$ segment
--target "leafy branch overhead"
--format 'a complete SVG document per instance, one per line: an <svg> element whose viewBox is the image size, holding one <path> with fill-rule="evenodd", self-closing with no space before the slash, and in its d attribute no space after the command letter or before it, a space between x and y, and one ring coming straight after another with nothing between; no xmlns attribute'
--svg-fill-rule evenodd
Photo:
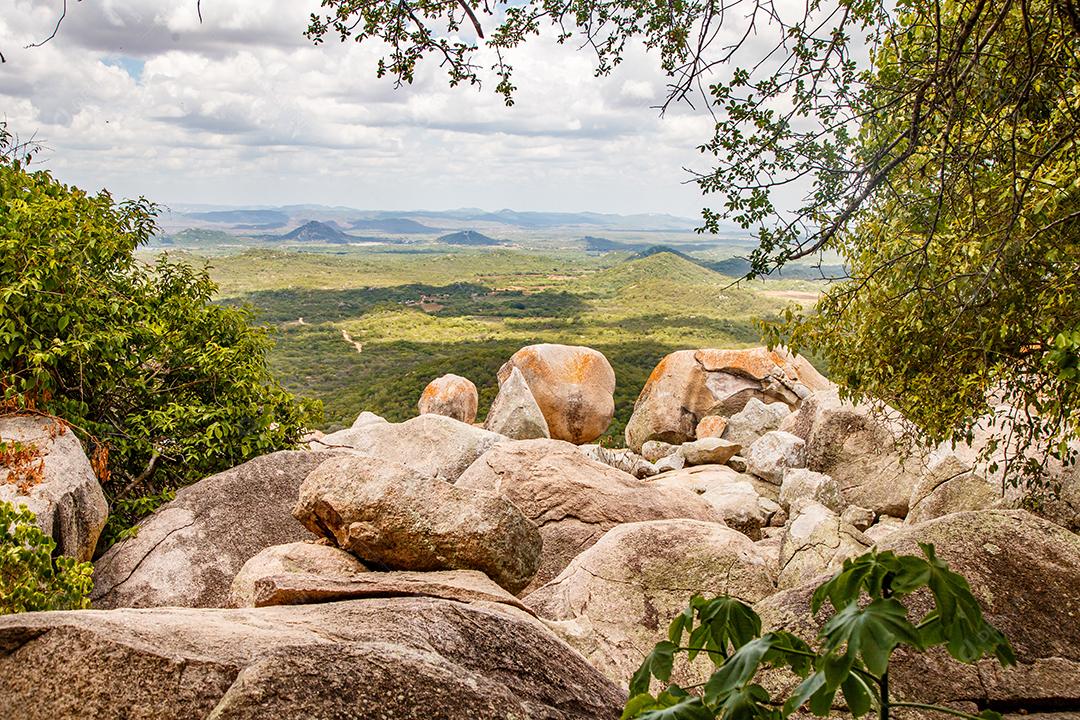
<svg viewBox="0 0 1080 720"><path fill-rule="evenodd" d="M886 720L891 709L908 707L937 711L972 720L1001 718L990 710L976 716L954 709L892 699L888 683L890 656L903 645L919 652L942 645L953 658L967 664L992 655L1004 666L1016 663L1008 640L987 622L965 579L952 571L936 556L933 545L920 544L924 557L874 551L846 561L839 573L816 589L811 600L812 613L819 614L827 601L834 611L815 640L816 648L792 633L780 630L762 634L761 620L752 609L734 598L723 596L710 600L695 595L687 608L670 622L668 639L657 644L630 681L630 696L623 714L624 720L701 720L717 718L728 720L781 720L806 707L816 716L827 717L837 706L845 707L857 718L872 712ZM685 688L670 682L676 657L684 655L689 663L704 655L715 668L705 683ZM787 669L803 680L787 697L774 697L757 679L762 670ZM918 591L928 591L934 602L932 610L915 619L904 601ZM650 691L654 677L664 688L654 696Z"/></svg>

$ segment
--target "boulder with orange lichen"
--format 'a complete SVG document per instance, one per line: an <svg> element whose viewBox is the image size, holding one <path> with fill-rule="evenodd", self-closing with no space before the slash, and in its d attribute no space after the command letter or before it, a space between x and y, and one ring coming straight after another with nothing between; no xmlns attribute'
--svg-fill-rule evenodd
<svg viewBox="0 0 1080 720"><path fill-rule="evenodd" d="M430 382L423 391L418 403L419 414L433 414L447 416L465 423L475 422L478 406L478 393L475 384L466 378L453 374L446 374Z"/></svg>
<svg viewBox="0 0 1080 720"><path fill-rule="evenodd" d="M516 368L521 372L546 421L551 438L581 444L592 442L606 431L614 415L615 374L609 362L602 353L588 347L553 344L539 344L525 347L517 352L499 369L498 376L500 383L504 383Z"/></svg>

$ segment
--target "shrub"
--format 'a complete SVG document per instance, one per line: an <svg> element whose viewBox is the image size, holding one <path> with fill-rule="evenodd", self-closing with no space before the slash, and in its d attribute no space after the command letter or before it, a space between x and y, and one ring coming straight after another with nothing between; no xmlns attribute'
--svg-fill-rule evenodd
<svg viewBox="0 0 1080 720"><path fill-rule="evenodd" d="M888 693L889 658L899 645L919 651L942 645L955 660L968 664L992 654L1005 666L1016 662L1008 640L987 622L965 579L936 557L933 545L919 544L926 558L873 551L846 561L838 573L815 590L810 610L817 615L827 599L835 611L819 632L817 649L788 631L762 632L761 619L750 607L727 595L708 600L695 595L688 608L671 621L668 639L657 644L630 681L630 695L622 719L661 720L782 720L807 706L814 715L825 717L833 710L837 693L841 691L847 708L857 718L872 711L885 720L893 708L917 708L975 720L1001 719L999 714L986 710L977 717L954 709L893 700ZM649 693L652 677L668 684L676 655L685 654L690 662L701 655L710 659L716 669L700 688L683 688L671 683L655 697ZM787 668L804 679L789 697L774 698L754 677L764 668ZM935 607L913 623L903 599L922 589L928 590Z"/></svg>
<svg viewBox="0 0 1080 720"><path fill-rule="evenodd" d="M0 501L0 614L30 611L80 609L89 607L89 593L92 588L92 564L64 556L53 558L56 542L37 527L34 514L23 506L16 507L10 503Z"/></svg>

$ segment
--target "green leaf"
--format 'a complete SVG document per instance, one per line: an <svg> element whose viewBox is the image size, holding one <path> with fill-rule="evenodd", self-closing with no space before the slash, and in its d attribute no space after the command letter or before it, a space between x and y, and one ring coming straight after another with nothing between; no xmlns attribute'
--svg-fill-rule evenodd
<svg viewBox="0 0 1080 720"><path fill-rule="evenodd" d="M630 683L630 695L636 695L648 692L652 676L666 683L670 678L673 665L673 656L677 646L669 641L663 641L656 644L653 650L644 660L638 670L633 676Z"/></svg>
<svg viewBox="0 0 1080 720"><path fill-rule="evenodd" d="M649 693L641 693L630 697L624 707L620 720L629 720L636 717L646 710L654 707L656 703L656 699Z"/></svg>
<svg viewBox="0 0 1080 720"><path fill-rule="evenodd" d="M862 609L852 603L839 611L826 623L822 630L825 651L830 652L847 643L847 654L853 658L860 655L867 669L872 673L880 676L887 668L889 657L895 646L903 642L921 650L919 633L907 618L907 610L896 598L885 598L875 600Z"/></svg>

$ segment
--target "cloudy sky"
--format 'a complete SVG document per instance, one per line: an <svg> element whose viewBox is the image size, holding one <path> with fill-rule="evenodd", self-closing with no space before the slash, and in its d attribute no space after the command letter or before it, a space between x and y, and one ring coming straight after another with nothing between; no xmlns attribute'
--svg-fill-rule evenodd
<svg viewBox="0 0 1080 720"><path fill-rule="evenodd" d="M636 50L611 78L593 79L590 55L542 39L512 54L519 90L515 107L507 109L491 89L449 88L433 62L414 85L396 91L391 81L374 77L378 48L331 42L316 48L301 34L318 0L202 0L204 22L199 25L194 0L85 0L73 2L56 38L41 48L23 47L49 36L63 0L5 0L15 6L0 17L0 112L21 136L33 134L46 143L45 166L63 180L90 189L107 188L120 197L146 196L164 203L261 204L316 203L374 209L479 207L497 209L673 213L695 217L705 203L683 167L703 168L705 160L694 148L709 137L711 120L704 112L672 112L661 119L653 108L663 97L664 81L656 60Z"/></svg>

